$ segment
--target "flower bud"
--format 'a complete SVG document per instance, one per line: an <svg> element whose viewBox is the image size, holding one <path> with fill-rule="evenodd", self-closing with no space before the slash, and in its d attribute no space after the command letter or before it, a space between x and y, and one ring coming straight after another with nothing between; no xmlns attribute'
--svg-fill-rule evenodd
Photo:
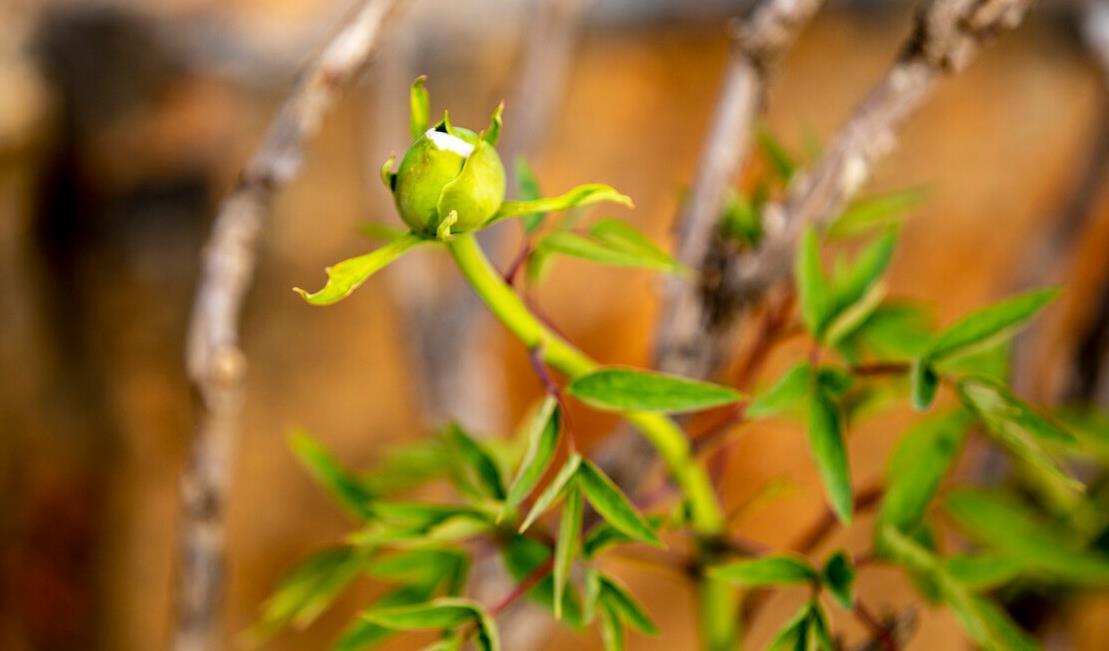
<svg viewBox="0 0 1109 651"><path fill-rule="evenodd" d="M419 136L406 153L396 174L391 176L385 169L385 177L393 192L394 200L401 218L412 230L425 235L442 237L454 233L468 232L480 227L495 214L505 198L505 171L493 144L501 121L499 108L490 129L480 135L464 128L451 126L448 117Z"/></svg>

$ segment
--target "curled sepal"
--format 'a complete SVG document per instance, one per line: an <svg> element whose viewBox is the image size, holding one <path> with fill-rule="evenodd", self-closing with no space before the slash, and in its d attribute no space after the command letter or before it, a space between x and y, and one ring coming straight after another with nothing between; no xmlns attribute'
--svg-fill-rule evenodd
<svg viewBox="0 0 1109 651"><path fill-rule="evenodd" d="M504 103L502 100L498 105L491 117L490 123L484 132L482 132L482 139L490 145L494 147L497 143L502 126L502 116L504 108Z"/></svg>
<svg viewBox="0 0 1109 651"><path fill-rule="evenodd" d="M391 154L383 164L380 170L381 179L387 190L391 193L395 191L397 174L393 168L396 162L396 154Z"/></svg>
<svg viewBox="0 0 1109 651"><path fill-rule="evenodd" d="M369 253L342 261L326 269L328 280L325 286L317 292L309 293L299 287L293 289L312 305L329 305L345 298L373 274L397 259L405 252L427 240L413 233L408 233Z"/></svg>
<svg viewBox="0 0 1109 651"><path fill-rule="evenodd" d="M487 223L487 225L503 219L525 215L554 212L608 201L630 207L634 206L632 200L627 196L620 193L613 187L603 184L589 184L579 186L559 196L526 201L506 200Z"/></svg>
<svg viewBox="0 0 1109 651"><path fill-rule="evenodd" d="M437 239L444 241L450 238L451 232L451 228L458 220L458 212L452 209L443 219L438 226L436 232Z"/></svg>
<svg viewBox="0 0 1109 651"><path fill-rule="evenodd" d="M413 141L417 139L429 128L430 98L426 86L427 76L422 74L413 81L410 91L410 130Z"/></svg>

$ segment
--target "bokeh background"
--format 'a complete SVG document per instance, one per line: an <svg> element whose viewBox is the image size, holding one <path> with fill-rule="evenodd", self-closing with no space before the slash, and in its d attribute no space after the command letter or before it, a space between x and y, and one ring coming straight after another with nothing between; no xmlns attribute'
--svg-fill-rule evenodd
<svg viewBox="0 0 1109 651"><path fill-rule="evenodd" d="M193 428L182 347L201 249L219 198L230 188L300 67L349 11L351 0L8 0L0 6L0 598L0 648L16 651L158 649L169 643L179 482ZM368 219L397 224L375 170L407 137L407 83L427 73L435 112L449 107L457 124L482 125L498 99L508 98L505 133L532 161L544 188L554 192L589 180L611 183L634 198L637 208L610 211L667 244L682 191L691 181L726 54L725 23L747 3L723 0L573 0L559 32L536 39L534 22L544 15L532 0L410 0L384 31L384 42L362 82L333 110L308 152L303 176L279 194L245 315L243 341L249 361L246 402L229 506L230 575L225 606L227 649L250 623L282 572L313 549L338 539L350 526L295 462L285 443L289 428L304 426L352 466L369 466L393 445L418 438L450 416L491 434L507 433L541 392L522 350L483 316L456 332L440 322L428 343L428 320L463 291L433 252L413 254L334 308L311 309L289 290L322 282L322 267L371 246L355 229ZM1109 401L1109 193L1107 184L1106 66L1083 36L1091 20L1082 3L1048 3L938 91L908 123L898 148L877 170L873 191L924 185L929 196L908 221L892 270L893 292L935 303L941 322L1029 284L1062 283L1064 294L1022 348L1016 386L1032 402ZM826 141L893 59L912 22L906 3L834 2L803 35L779 71L768 99L767 127L798 153L812 140ZM647 364L659 286L652 275L561 260L535 297L562 330L605 363ZM773 507L755 510L735 526L751 539L781 545L822 514L820 489L799 428L784 422L747 431L732 449L725 499L737 505L772 481L790 483ZM1021 620L1059 649L1109 649L1109 598L1085 595L1033 609ZM668 574L616 566L661 626L660 638L631 638L635 649L694 648L688 588ZM922 607L899 572L878 568L862 573L860 591L884 613L916 605L919 627L909 649L958 649L967 646L949 614ZM874 483L907 415L895 411L852 433L850 453L858 485ZM367 582L348 593L308 631L275 637L269 649L321 649L377 589ZM429 395L429 346L467 359L470 344L482 347L456 400ZM774 598L749 635L763 642L804 595L787 592ZM595 634L547 633L534 624L546 648L597 648ZM615 422L584 410L574 413L576 427L594 440L610 431ZM833 543L862 550L869 536L865 518ZM507 229L494 244L503 264L518 234ZM538 68L527 69L528 51L546 40ZM853 621L836 621L852 640L864 635ZM528 74L547 75L524 95L518 91ZM413 638L399 638L390 648L412 648Z"/></svg>

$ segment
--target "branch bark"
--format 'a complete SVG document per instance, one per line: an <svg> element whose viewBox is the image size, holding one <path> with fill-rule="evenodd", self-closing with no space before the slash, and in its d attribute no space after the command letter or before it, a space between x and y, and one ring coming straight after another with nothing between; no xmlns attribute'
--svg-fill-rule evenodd
<svg viewBox="0 0 1109 651"><path fill-rule="evenodd" d="M398 2L394 0L368 0L346 23L311 64L274 119L258 150L247 164L235 189L221 204L202 256L201 276L191 318L186 348L186 368L194 393L196 421L191 456L181 481L182 516L177 567L177 594L174 648L178 651L198 651L220 648L220 608L224 573L224 513L242 403L246 360L239 346L239 327L242 305L255 271L258 242L275 192L297 175L302 163L304 142L315 134L327 109L363 69L373 52L384 20Z"/></svg>

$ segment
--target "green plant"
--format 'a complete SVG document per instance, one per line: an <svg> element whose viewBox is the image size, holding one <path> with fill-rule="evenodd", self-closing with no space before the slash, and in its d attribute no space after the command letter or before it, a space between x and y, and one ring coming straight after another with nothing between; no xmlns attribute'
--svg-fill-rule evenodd
<svg viewBox="0 0 1109 651"><path fill-rule="evenodd" d="M990 594L1023 583L1078 588L1109 583L1109 556L1096 548L1095 537L1108 523L1099 499L1069 474L1063 460L1104 453L1103 434L1080 427L1073 431L1026 405L1007 388L1007 339L1053 298L1055 290L1034 291L972 313L944 328L932 328L926 309L887 297L883 278L898 241L896 216L920 194L885 195L854 204L825 231L806 230L798 246L792 298L809 341L808 355L752 397L726 386L636 369L601 366L535 316L513 287L519 268L537 282L552 255L567 255L608 265L641 267L682 276L692 274L631 226L608 217L581 228L577 208L603 201L632 204L609 185L583 185L553 199L540 198L534 176L525 164L519 168L523 199L504 200L504 176L495 147L501 124L499 107L486 131L476 134L443 121L428 130L428 96L421 77L412 87L412 145L396 175L387 161L382 175L410 232L393 235L383 247L329 268L327 285L313 294L298 290L310 304L325 305L343 299L374 273L417 245L445 247L474 291L529 352L547 394L521 426L516 441L479 440L453 423L435 437L397 451L366 475L348 470L303 432L292 437L293 452L360 526L340 546L318 553L287 576L266 605L255 634L308 624L354 579L363 573L397 586L368 608L337 641L335 649L362 649L400 630L439 631L438 649L459 648L468 641L483 649L499 648L496 617L522 596L547 607L556 619L576 629L597 621L606 649L623 648L627 626L645 635L657 632L649 615L597 559L633 546L675 547L656 557L695 581L704 647L730 649L739 639L741 591L806 585L812 596L771 642L771 649L838 649L826 615L829 606L857 613L881 643L896 649L892 633L864 609L853 589L854 576L869 562L892 563L905 569L927 600L950 607L975 643L986 649L1035 649L1036 643L1012 622ZM835 523L850 524L858 510L878 503L871 553L853 556L841 550L817 560L811 557L820 535L798 545L801 552L761 552L734 537L705 463L671 414L718 409L727 425L794 417L804 424ZM674 508L644 514L578 447L563 415L567 399L619 414L651 441L668 470L678 497ZM846 443L848 427L878 409L903 403L928 411L944 386L952 399L910 428L898 441L883 489L858 490L850 472ZM1020 490L940 489L970 436L984 437L1010 452ZM506 278L489 263L472 234L475 230L512 216L522 218L527 244ZM517 584L498 604L480 604L463 596L473 557L492 548ZM762 234L760 199L738 197L721 219L720 234L748 247ZM755 193L757 198L779 189L796 168L787 150L765 133L760 138L775 175ZM448 480L457 498L447 502L407 501L403 496L421 484ZM940 543L939 529L950 522L971 544L954 554ZM727 429L720 425L698 440L701 446ZM823 263L829 250L838 252L830 273ZM561 386L549 372L552 368L567 379ZM567 213L548 225L546 214ZM557 521L544 518L557 507Z"/></svg>

